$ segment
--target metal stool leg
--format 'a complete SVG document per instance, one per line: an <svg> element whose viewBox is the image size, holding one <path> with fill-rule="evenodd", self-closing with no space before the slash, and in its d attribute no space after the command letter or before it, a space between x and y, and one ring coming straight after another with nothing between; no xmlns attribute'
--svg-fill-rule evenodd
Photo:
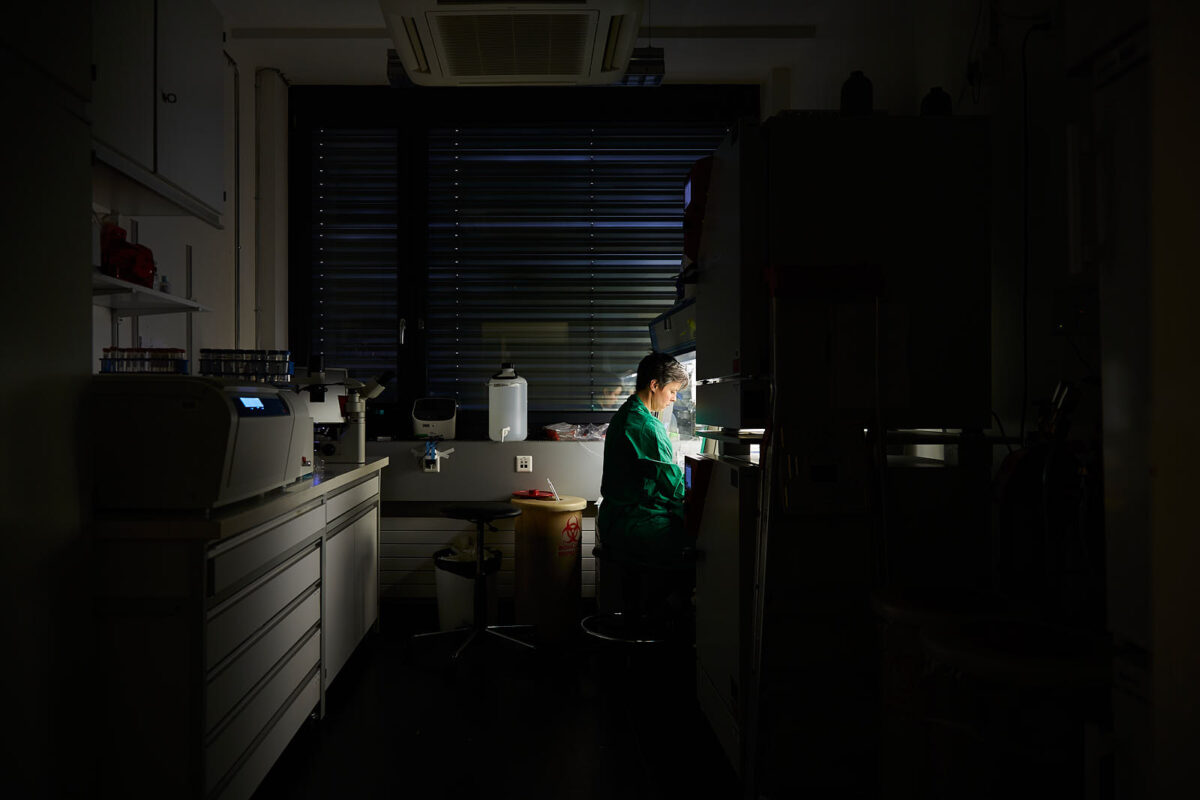
<svg viewBox="0 0 1200 800"><path fill-rule="evenodd" d="M534 645L501 632L505 630L519 631L532 631L533 625L509 625L499 626L487 624L487 606L486 577L484 573L484 539L486 523L482 520L477 520L477 566L474 590L475 619L470 636L459 647L452 658L456 660L481 633L491 634L498 638L530 650L537 649Z"/></svg>
<svg viewBox="0 0 1200 800"><path fill-rule="evenodd" d="M479 634L491 634L504 642L517 645L529 650L537 650L536 646L515 637L506 632L529 632L535 628L531 625L487 625L487 587L485 571L485 528L494 517L486 516L472 518L468 516L455 516L459 519L470 519L476 524L477 532L476 540L477 554L473 590L473 600L474 618L472 624L452 631L438 631L416 634L411 639L428 638L451 635L464 635L464 640L458 645L450 660L456 662L473 643L480 642L488 638ZM498 516L515 516L514 512Z"/></svg>

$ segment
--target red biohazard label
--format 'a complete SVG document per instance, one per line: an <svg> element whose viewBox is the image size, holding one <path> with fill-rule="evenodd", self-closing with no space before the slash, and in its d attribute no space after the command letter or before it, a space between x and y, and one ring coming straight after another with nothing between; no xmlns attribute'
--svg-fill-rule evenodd
<svg viewBox="0 0 1200 800"><path fill-rule="evenodd" d="M581 532L581 518L578 514L569 518L561 533L561 537L558 549L559 556L568 555L573 556L579 551Z"/></svg>

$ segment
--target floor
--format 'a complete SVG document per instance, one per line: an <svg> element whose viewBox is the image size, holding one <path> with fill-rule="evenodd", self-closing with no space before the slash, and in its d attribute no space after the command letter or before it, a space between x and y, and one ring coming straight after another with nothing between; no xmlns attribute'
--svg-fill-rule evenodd
<svg viewBox="0 0 1200 800"><path fill-rule="evenodd" d="M448 660L457 637L412 640L412 633L436 629L436 607L430 603L392 603L382 606L380 631L370 634L328 690L325 720L307 722L261 785L256 798L400 797L429 798L495 797L654 800L661 798L738 798L741 785L695 701L693 652L688 648L633 651L584 636L533 652L501 642L470 648L456 664Z"/></svg>

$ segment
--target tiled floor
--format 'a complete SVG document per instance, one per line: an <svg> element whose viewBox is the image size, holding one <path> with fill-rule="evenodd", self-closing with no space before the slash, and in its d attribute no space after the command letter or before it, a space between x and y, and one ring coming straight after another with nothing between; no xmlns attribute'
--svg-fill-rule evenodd
<svg viewBox="0 0 1200 800"><path fill-rule="evenodd" d="M448 662L455 643L446 639L410 640L412 632L437 628L433 605L384 604L380 632L370 634L329 690L325 720L307 723L261 785L256 798L308 798L357 797L461 798L487 797L656 799L661 798L739 798L740 784L694 700L694 664L690 650L628 652L584 636L562 646L530 652L499 643L469 650L457 665Z"/></svg>

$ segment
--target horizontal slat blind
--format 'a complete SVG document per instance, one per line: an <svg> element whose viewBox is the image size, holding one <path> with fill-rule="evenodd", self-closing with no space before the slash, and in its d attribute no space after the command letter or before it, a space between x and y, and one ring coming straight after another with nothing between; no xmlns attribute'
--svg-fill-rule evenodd
<svg viewBox="0 0 1200 800"><path fill-rule="evenodd" d="M639 127L462 127L431 130L429 145L429 255L426 323L428 390L433 395L456 397L464 408L486 409L486 383L502 362L511 361L528 381L529 410L566 412L601 410L609 393L649 350L648 323L673 304L682 251L682 191L693 162L713 152L726 132L723 125L648 125Z"/></svg>
<svg viewBox="0 0 1200 800"><path fill-rule="evenodd" d="M324 129L314 131L312 138L312 330L311 353L324 353L326 366L347 368L352 377L370 377L397 368L398 209L397 136L396 129Z"/></svg>

